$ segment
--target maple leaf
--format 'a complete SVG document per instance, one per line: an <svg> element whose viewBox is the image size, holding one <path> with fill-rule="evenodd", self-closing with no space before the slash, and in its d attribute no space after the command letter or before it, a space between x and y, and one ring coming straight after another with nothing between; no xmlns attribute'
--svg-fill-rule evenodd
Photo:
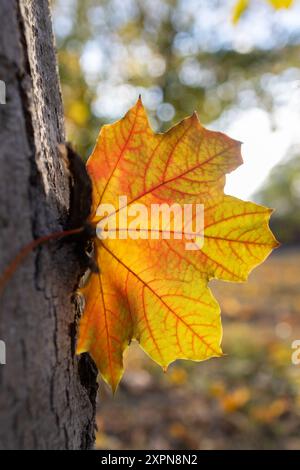
<svg viewBox="0 0 300 470"><path fill-rule="evenodd" d="M231 281L244 281L253 267L262 262L277 244L268 226L271 210L250 202L245 202L224 194L225 174L233 170L242 163L240 148L242 144L221 133L208 130L201 125L195 113L163 134L155 134L149 125L141 99L119 122L102 127L95 148L87 163L87 169L93 185L93 200L90 220L92 224L101 223L101 232L112 217L123 214L137 203L149 208L154 204L204 204L204 244L200 250L187 250L184 239L165 239L140 238L134 239L95 238L95 258L100 269L99 273L93 273L81 291L85 298L85 310L80 322L77 353L90 352L103 377L115 391L123 372L123 352L132 339L136 339L147 354L165 369L176 359L202 360L222 355L221 344L222 331L219 306L208 287L208 281L213 278ZM139 221L141 231L147 234L149 221L147 216ZM108 214L99 216L97 209L104 204L111 204ZM119 196L127 197L127 204L114 210ZM124 227L119 217L116 230L120 236ZM162 234L167 227L161 223L158 231Z"/></svg>

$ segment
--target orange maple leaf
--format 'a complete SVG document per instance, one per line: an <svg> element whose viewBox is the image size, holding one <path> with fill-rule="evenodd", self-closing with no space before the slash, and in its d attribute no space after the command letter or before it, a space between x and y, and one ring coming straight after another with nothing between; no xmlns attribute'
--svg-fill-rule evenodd
<svg viewBox="0 0 300 470"><path fill-rule="evenodd" d="M221 133L207 130L200 123L195 113L163 134L155 134L149 125L145 110L140 99L121 121L102 127L94 150L87 163L87 169L93 183L93 202L89 222L98 224L98 236L94 242L95 258L100 269L99 273L92 273L81 291L85 299L85 310L80 322L77 353L90 352L103 377L115 391L123 372L123 352L132 339L136 339L149 356L164 368L177 359L202 360L222 355L221 344L222 330L219 306L208 287L208 281L213 278L239 282L246 280L251 269L263 261L277 244L268 226L271 210L250 202L245 202L224 194L225 175L241 164L240 143ZM201 249L186 250L186 240L177 238L174 228L175 215L166 223L160 220L156 235L149 237L149 213L139 218L137 232L141 237L125 237L124 214L137 204L150 209L155 204L204 205L204 243ZM105 215L99 213L99 208L107 203ZM117 205L118 196L123 196L124 205ZM113 231L109 225L113 218L117 227ZM170 230L170 238L164 237L166 229ZM199 242L198 231L193 242Z"/></svg>

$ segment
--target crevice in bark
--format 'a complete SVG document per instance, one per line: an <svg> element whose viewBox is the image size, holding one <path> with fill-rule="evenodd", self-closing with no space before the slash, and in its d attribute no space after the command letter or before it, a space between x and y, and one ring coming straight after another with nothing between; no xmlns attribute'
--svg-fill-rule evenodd
<svg viewBox="0 0 300 470"><path fill-rule="evenodd" d="M42 184L35 157L36 153L34 130L34 125L32 115L32 84L30 79L31 73L30 63L28 53L28 47L25 34L25 26L20 7L20 1L15 1L16 15L19 27L20 45L22 52L22 69L18 69L17 77L22 108L26 131L26 135L30 151L30 169L28 187L28 199L30 203L31 211L31 223L32 239L36 238L38 235L37 222L39 219L37 212L37 206L35 201L45 197L41 193ZM37 290L40 290L38 281L39 277L39 263L40 247L33 253L35 270L34 273L35 286ZM47 201L43 201L42 206ZM27 11L26 6L24 11Z"/></svg>

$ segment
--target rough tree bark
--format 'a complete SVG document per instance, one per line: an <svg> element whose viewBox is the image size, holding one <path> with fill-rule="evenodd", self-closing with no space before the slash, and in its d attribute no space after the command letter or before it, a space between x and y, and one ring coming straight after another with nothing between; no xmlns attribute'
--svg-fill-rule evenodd
<svg viewBox="0 0 300 470"><path fill-rule="evenodd" d="M75 242L60 241L51 243L37 250L20 266L0 299L0 339L6 342L6 365L0 365L0 448L11 449L87 449L93 445L96 386L94 366L86 355L78 359L74 354L76 309L72 301L72 294L80 273L77 251L78 247ZM0 32L0 79L6 83L6 104L0 104L0 273L22 247L34 238L61 229L67 224L72 180L65 161L59 154L57 145L64 142L63 116L48 0L0 0L1 27Z"/></svg>

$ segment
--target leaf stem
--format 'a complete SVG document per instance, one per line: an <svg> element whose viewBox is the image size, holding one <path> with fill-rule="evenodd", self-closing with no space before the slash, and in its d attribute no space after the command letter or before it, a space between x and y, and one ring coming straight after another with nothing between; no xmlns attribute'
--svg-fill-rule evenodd
<svg viewBox="0 0 300 470"><path fill-rule="evenodd" d="M69 236L82 233L86 228L83 226L78 228L63 231L59 231L43 236L31 241L22 248L11 262L9 263L0 277L0 296L1 296L6 285L22 262L30 253L32 251L39 246L48 242L48 241L55 240Z"/></svg>

